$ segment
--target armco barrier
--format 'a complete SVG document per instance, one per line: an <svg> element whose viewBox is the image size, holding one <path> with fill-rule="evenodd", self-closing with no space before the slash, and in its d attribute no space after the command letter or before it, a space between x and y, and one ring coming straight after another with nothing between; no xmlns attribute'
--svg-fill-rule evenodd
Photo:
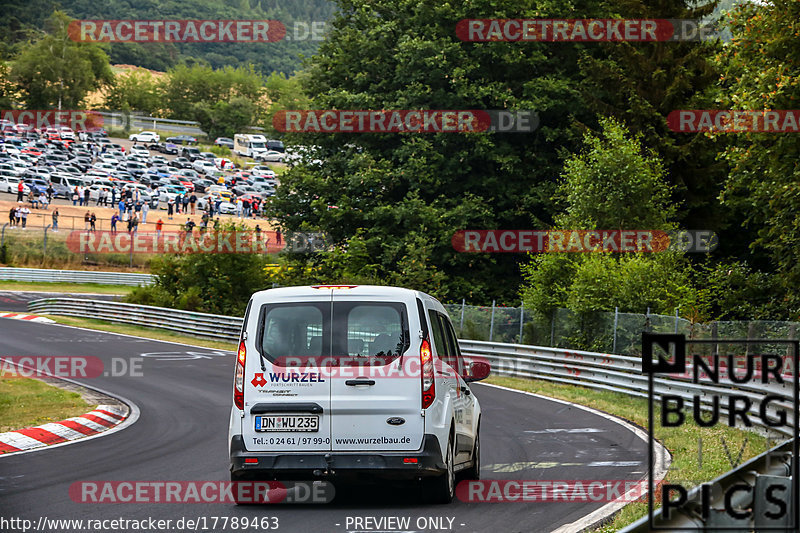
<svg viewBox="0 0 800 533"><path fill-rule="evenodd" d="M641 358L637 357L522 345L469 340L458 340L465 360L481 358L489 362L495 375L538 379L616 392L637 397L648 397L648 377L641 372ZM105 301L50 298L28 302L29 310L35 313L80 316L166 329L203 337L236 341L243 322L240 318ZM794 420L795 404L791 382L782 385L751 383L734 385L721 383L697 385L687 378L659 377L653 379L660 390L667 389L674 394L690 400L696 395L704 407L710 405L712 396L745 395L753 401L750 411L754 424L763 421L756 415L766 392L778 396L782 399L777 405L786 410L790 420ZM793 440L789 441L719 477L714 482L723 487L742 480L756 487L767 477L785 479L789 472L784 459L775 467L774 460L775 454L791 455ZM670 527L681 525L695 529L729 525L722 513L712 513L712 518L703 522L690 511L678 513L678 518L661 524ZM625 530L631 532L647 531L646 517ZM752 501L737 502L742 505L764 505L749 492ZM787 437L796 437L793 430L778 427L778 432ZM736 525L748 528L753 523L740 520ZM724 402L720 402L720 413L726 413ZM717 493L711 504L719 505ZM690 493L690 502L697 493ZM775 432L776 428L762 428ZM655 518L660 521L660 510Z"/></svg>
<svg viewBox="0 0 800 533"><path fill-rule="evenodd" d="M153 282L154 276L147 274L116 272L84 271L22 268L2 267L0 271L0 280L7 280L37 282L53 282L86 283L135 286L148 285Z"/></svg>
<svg viewBox="0 0 800 533"><path fill-rule="evenodd" d="M28 302L28 309L40 314L51 314L84 317L164 329L196 336L224 340L237 341L242 323L242 318L148 306L96 300L75 300L64 298L47 298Z"/></svg>

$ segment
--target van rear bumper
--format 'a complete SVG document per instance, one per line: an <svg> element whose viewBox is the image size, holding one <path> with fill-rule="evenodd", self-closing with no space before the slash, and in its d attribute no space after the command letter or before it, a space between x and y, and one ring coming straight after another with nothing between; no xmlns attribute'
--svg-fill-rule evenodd
<svg viewBox="0 0 800 533"><path fill-rule="evenodd" d="M318 452L310 453L256 452L246 450L242 436L236 434L231 440L231 462L230 467L232 478L244 480L275 480L286 479L297 480L343 478L373 478L414 480L419 478L437 476L446 472L446 467L442 458L438 438L434 435L426 434L423 438L423 444L420 450L396 452ZM417 463L404 463L405 458L417 458ZM258 459L258 463L244 463L246 459Z"/></svg>

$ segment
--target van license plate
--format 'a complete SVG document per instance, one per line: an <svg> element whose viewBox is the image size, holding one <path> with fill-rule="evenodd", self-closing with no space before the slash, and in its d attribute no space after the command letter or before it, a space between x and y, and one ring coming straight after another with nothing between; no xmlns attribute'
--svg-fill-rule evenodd
<svg viewBox="0 0 800 533"><path fill-rule="evenodd" d="M319 428L319 415L268 415L266 416L255 416L255 431L260 432L318 432Z"/></svg>

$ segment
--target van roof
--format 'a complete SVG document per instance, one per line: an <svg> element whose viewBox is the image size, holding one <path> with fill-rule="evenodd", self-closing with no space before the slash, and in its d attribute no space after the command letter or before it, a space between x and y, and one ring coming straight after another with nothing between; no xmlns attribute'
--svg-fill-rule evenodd
<svg viewBox="0 0 800 533"><path fill-rule="evenodd" d="M322 284L324 285L284 287L269 289L255 293L252 298L271 300L275 299L282 300L292 298L300 300L304 297L319 297L324 291L333 290L339 291L343 296L360 298L381 297L379 298L394 297L400 299L406 299L418 297L428 299L433 297L423 292L405 288L386 286L337 284Z"/></svg>

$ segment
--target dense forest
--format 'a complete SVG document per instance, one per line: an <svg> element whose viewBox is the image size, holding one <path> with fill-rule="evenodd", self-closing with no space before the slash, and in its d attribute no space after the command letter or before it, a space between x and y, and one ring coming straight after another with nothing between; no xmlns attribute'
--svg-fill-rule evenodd
<svg viewBox="0 0 800 533"><path fill-rule="evenodd" d="M159 20L164 19L256 19L279 20L290 30L296 26L301 37L307 24L314 21L328 21L332 16L335 6L327 0L299 0L290 2L271 0L111 0L100 2L92 0L3 0L0 24L0 60L13 56L20 44L36 36L42 29L46 20L56 8L75 19L121 20L126 19ZM130 64L163 72L181 63L192 64L199 62L217 68L252 64L256 71L267 75L273 72L293 73L301 67L303 57L312 56L320 41L285 39L279 42L258 44L209 43L183 44L161 43L136 44L118 43L111 44L109 54L113 64Z"/></svg>

